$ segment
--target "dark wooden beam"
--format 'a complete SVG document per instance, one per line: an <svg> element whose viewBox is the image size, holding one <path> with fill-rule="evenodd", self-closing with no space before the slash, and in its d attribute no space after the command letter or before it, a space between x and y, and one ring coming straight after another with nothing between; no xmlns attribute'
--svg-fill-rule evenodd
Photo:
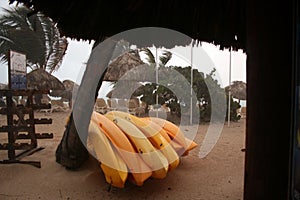
<svg viewBox="0 0 300 200"><path fill-rule="evenodd" d="M247 109L245 175L244 194L244 200L277 199L288 199L289 193L290 153L292 133L292 111L294 87L293 71L295 66L293 64L293 23L293 10L292 1L271 1L247 0L247 41L246 45L247 61Z"/></svg>

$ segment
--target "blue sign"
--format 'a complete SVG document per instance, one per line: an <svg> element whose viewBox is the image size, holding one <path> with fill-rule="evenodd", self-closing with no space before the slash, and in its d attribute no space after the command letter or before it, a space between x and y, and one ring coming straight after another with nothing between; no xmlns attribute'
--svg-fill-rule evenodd
<svg viewBox="0 0 300 200"><path fill-rule="evenodd" d="M25 76L21 74L12 74L11 77L11 89L26 89L27 87L27 83L26 74Z"/></svg>

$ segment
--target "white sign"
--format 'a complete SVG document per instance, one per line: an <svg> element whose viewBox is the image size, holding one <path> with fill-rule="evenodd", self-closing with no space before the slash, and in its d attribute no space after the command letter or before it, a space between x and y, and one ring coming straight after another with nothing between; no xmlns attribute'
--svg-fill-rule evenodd
<svg viewBox="0 0 300 200"><path fill-rule="evenodd" d="M9 75L10 89L26 89L27 87L26 72L27 74L26 65L26 55L24 54L13 51L10 51L10 57L9 64L10 62L9 71Z"/></svg>
<svg viewBox="0 0 300 200"><path fill-rule="evenodd" d="M26 73L26 55L24 54L19 53L14 51L10 51L10 64L11 72L18 72L27 74Z"/></svg>

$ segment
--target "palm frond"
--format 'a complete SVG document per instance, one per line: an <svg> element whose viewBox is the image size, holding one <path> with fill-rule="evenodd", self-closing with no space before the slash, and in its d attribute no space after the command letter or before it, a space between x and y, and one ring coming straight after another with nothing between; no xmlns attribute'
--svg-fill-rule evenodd
<svg viewBox="0 0 300 200"><path fill-rule="evenodd" d="M55 71L59 68L61 64L67 48L68 44L68 43L67 39L63 37L64 38L59 38L54 42L53 47L53 51L51 55L47 61L46 66L50 73L54 72Z"/></svg>
<svg viewBox="0 0 300 200"><path fill-rule="evenodd" d="M57 69L60 65L68 44L66 38L60 36L58 29L50 18L47 17L40 13L37 13L28 17L28 13L32 11L24 7L18 7L10 9L4 9L4 14L0 18L0 60L8 62L8 51L11 50L26 54L27 64L32 68L42 68L51 72Z"/></svg>
<svg viewBox="0 0 300 200"><path fill-rule="evenodd" d="M39 20L41 25L43 26L44 36L45 41L47 49L46 53L47 55L45 63L45 69L46 69L51 73L59 68L68 45L67 39L65 37L61 37L57 27L55 25L52 21L52 20L48 18L41 14L39 14Z"/></svg>
<svg viewBox="0 0 300 200"><path fill-rule="evenodd" d="M150 49L148 48L143 48L139 51L143 51L147 56L147 58L146 59L149 64L155 64L156 62L155 58Z"/></svg>
<svg viewBox="0 0 300 200"><path fill-rule="evenodd" d="M31 11L28 8L24 7L15 7L17 8L8 9L4 9L4 13L1 17L1 22L11 27L11 28L26 29L30 29L32 28L28 22L27 18L27 14Z"/></svg>
<svg viewBox="0 0 300 200"><path fill-rule="evenodd" d="M160 62L160 66L165 66L167 63L172 57L172 53L169 51L165 50L163 53L163 55L159 57Z"/></svg>
<svg viewBox="0 0 300 200"><path fill-rule="evenodd" d="M28 62L32 64L37 64L41 66L44 62L45 62L43 58L45 57L44 53L45 51L43 43L40 39L36 37L36 35L28 31L18 30L14 29L10 29L8 30L7 31L7 37L9 37L9 40L14 42L10 42L6 40L0 40L3 43L0 47L0 51L1 59L5 61L8 61L8 54L9 50L17 51L26 55L27 59Z"/></svg>

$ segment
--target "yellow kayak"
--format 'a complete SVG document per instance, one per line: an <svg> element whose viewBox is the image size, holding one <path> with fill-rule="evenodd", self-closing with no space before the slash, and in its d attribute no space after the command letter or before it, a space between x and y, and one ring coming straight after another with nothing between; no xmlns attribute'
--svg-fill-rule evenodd
<svg viewBox="0 0 300 200"><path fill-rule="evenodd" d="M121 129L114 123L102 114L95 112L93 112L91 120L96 123L102 129L104 133L114 146L116 148L120 155L123 159L127 166L129 171L133 177L133 182L137 185L142 186L145 180L146 180L152 175L152 171L148 165L144 162L140 156L135 150L133 146L127 137Z"/></svg>
<svg viewBox="0 0 300 200"><path fill-rule="evenodd" d="M95 122L91 121L89 125L88 134L88 148L95 153L95 156L101 164L101 168L105 176L107 182L112 185L119 188L123 188L127 178L128 174L127 166L116 150L112 147L111 143Z"/></svg>

